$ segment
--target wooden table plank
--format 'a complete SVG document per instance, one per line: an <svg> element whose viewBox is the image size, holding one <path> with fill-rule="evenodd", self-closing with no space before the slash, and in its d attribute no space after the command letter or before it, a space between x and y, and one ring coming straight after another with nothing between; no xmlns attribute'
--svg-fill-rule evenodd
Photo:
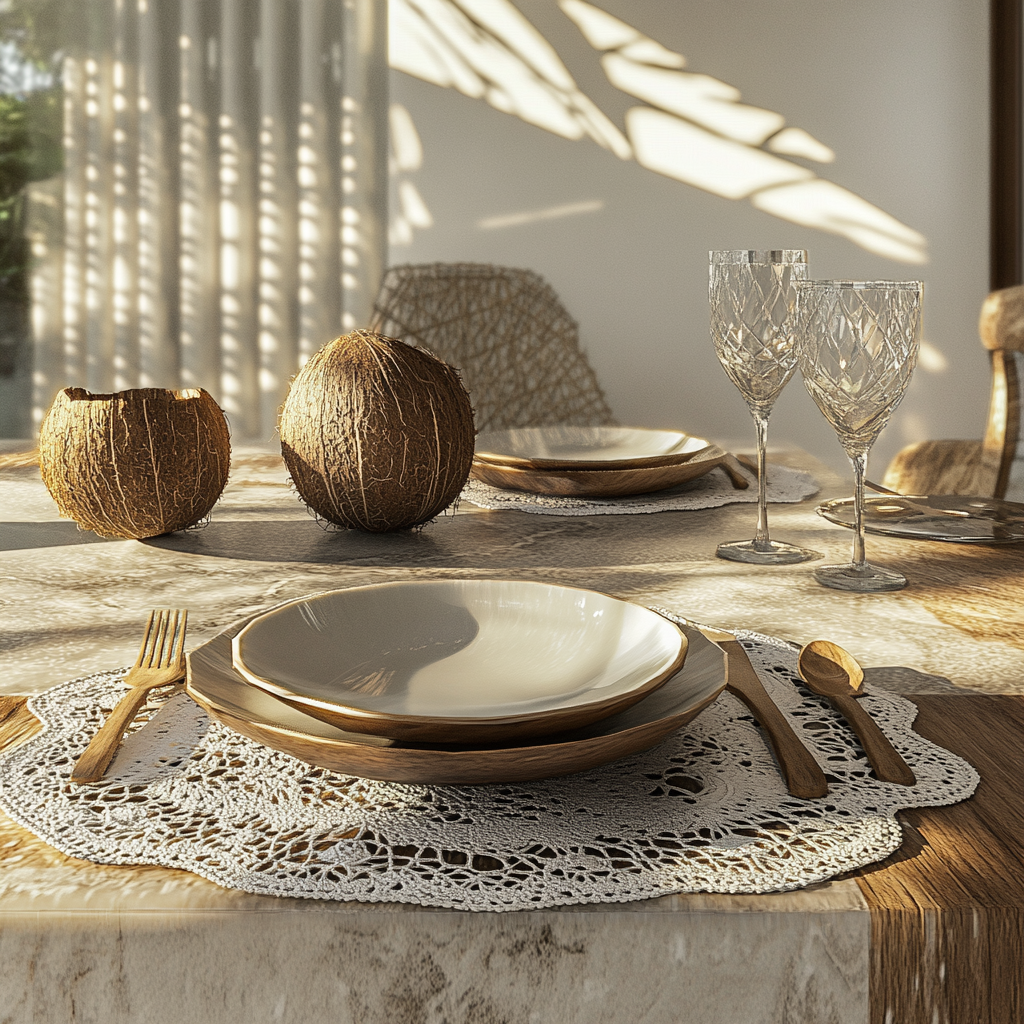
<svg viewBox="0 0 1024 1024"><path fill-rule="evenodd" d="M1024 544L994 546L913 541L872 536L869 540L872 557L886 566L903 572L912 583L901 597L921 604L940 620L979 641L996 640L1024 650L1024 604L1021 600L1021 581L1024 577Z"/></svg>
<svg viewBox="0 0 1024 1024"><path fill-rule="evenodd" d="M983 776L974 798L951 808L920 808L903 813L908 840L892 858L855 874L871 911L871 1022L877 1024L1006 1024L1024 1020L1024 793L1020 781L1024 764L1024 698L1016 696L929 696L913 697L921 712L914 727L923 735L967 758Z"/></svg>

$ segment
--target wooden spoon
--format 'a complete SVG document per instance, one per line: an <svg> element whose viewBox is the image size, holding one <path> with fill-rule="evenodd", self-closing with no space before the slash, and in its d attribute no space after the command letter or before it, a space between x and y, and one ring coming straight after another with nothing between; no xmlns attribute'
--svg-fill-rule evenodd
<svg viewBox="0 0 1024 1024"><path fill-rule="evenodd" d="M863 696L863 670L856 660L845 649L829 641L817 640L804 646L799 654L798 667L800 677L814 693L827 697L845 718L859 739L877 778L883 781L906 785L916 785L916 776L873 719L858 703L856 698Z"/></svg>

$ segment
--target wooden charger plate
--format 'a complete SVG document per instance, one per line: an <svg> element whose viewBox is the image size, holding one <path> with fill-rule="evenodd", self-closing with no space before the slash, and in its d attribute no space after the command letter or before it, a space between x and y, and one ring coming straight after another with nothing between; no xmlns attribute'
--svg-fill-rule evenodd
<svg viewBox="0 0 1024 1024"><path fill-rule="evenodd" d="M710 443L706 448L674 464L611 469L569 470L528 469L494 464L474 458L470 476L496 487L558 497L589 498L620 497L664 490L703 476L720 465L724 467L729 453ZM731 472L734 486L741 486Z"/></svg>
<svg viewBox="0 0 1024 1024"><path fill-rule="evenodd" d="M655 692L627 710L581 729L503 747L417 744L346 732L296 710L248 684L232 666L232 641L248 621L233 626L188 654L187 693L212 717L253 740L314 765L347 774L385 781L434 784L472 784L527 781L581 772L653 747L691 720L718 697L727 683L726 655L697 630L683 627L689 646L684 667Z"/></svg>

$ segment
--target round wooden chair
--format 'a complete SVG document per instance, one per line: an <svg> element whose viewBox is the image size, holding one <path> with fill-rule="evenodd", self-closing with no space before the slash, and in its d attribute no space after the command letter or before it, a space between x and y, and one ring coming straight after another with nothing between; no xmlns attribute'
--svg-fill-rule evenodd
<svg viewBox="0 0 1024 1024"><path fill-rule="evenodd" d="M919 442L902 449L891 462L883 479L883 485L905 494L966 494L1002 498L1006 493L1019 439L1021 404L1021 380L1016 354L1024 352L1024 284L992 292L982 305L979 328L982 344L990 352L992 384L985 437L981 441L945 440Z"/></svg>
<svg viewBox="0 0 1024 1024"><path fill-rule="evenodd" d="M595 374L579 344L578 325L565 310L552 288L532 271L481 264L439 264L394 266L386 273L374 308L371 329L429 350L460 370L473 402L478 431L558 424L596 426L615 422Z"/></svg>

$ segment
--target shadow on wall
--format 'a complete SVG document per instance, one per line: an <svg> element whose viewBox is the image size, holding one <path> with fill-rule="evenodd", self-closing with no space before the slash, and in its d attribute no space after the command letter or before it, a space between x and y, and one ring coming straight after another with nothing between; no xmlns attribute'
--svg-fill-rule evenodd
<svg viewBox="0 0 1024 1024"><path fill-rule="evenodd" d="M783 220L843 236L868 251L904 263L927 263L926 237L854 193L785 158L793 156L819 163L833 162L835 153L800 127L786 126L783 114L741 103L739 90L710 76L684 71L685 58L585 0L558 0L560 8L601 56L601 66L613 87L648 104L627 110L623 132L580 89L553 47L509 0L390 0L390 63L393 68L445 88L452 88L567 139L590 138L623 160L634 160L644 168L731 200L747 199L758 209ZM434 220L408 174L422 167L422 147L408 111L395 104L391 113L392 171L397 179L398 207L391 220L391 244L409 244L415 229L429 228ZM592 211L594 204L577 204L517 216L537 220ZM481 229L512 225L480 223Z"/></svg>

